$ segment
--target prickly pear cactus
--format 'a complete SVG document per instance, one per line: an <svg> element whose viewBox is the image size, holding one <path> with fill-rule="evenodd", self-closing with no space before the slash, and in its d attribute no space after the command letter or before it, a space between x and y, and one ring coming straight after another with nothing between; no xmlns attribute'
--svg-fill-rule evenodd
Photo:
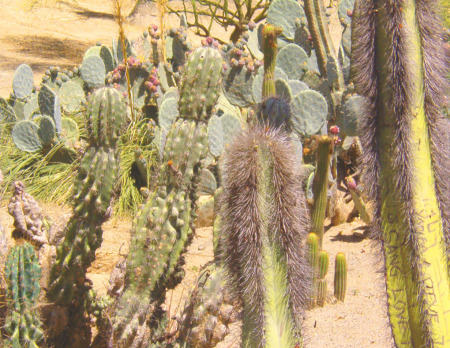
<svg viewBox="0 0 450 348"><path fill-rule="evenodd" d="M71 319L71 329L64 333L66 342L70 342L70 338L81 334L77 329L77 325L83 325L85 314L83 308L88 288L86 274L87 269L95 259L95 251L100 247L102 240L102 232L101 225L109 218L112 195L119 169L118 156L116 145L118 140L120 128L125 117L125 104L120 92L112 88L101 88L94 93L89 102L87 121L88 125L89 145L81 162L75 184L73 202L73 214L67 224L64 241L57 247L57 256L51 271L49 288L47 294L48 299L58 305L65 307L70 306L69 315Z"/></svg>
<svg viewBox="0 0 450 348"><path fill-rule="evenodd" d="M4 329L8 338L4 343L6 347L39 347L44 340L43 325L39 317L39 313L36 309L36 305L40 292L40 286L39 282L41 275L41 269L33 246L26 242L11 248L7 258L5 268L5 277L7 281L6 297L7 315Z"/></svg>
<svg viewBox="0 0 450 348"><path fill-rule="evenodd" d="M213 48L198 48L191 54L184 70L179 105L179 116L168 132L157 182L157 188L150 195L147 202L135 218L132 229L132 239L127 264L125 292L118 301L113 327L114 345L142 347L148 345L151 338L151 331L155 329L145 318L151 318L164 300L166 289L175 285L182 275L181 265L183 252L192 235L195 213L196 190L205 157L208 150L207 123L212 114L212 109L217 100L221 79L222 59L218 51Z"/></svg>
<svg viewBox="0 0 450 348"><path fill-rule="evenodd" d="M221 199L221 241L225 266L230 277L233 290L242 302L243 310L242 346L291 347L301 343L300 327L298 320L308 296L309 271L302 247L302 239L306 237L308 223L306 205L297 174L299 165L295 158L290 138L283 132L270 128L258 127L247 131L238 136L227 151L223 167L223 191Z"/></svg>

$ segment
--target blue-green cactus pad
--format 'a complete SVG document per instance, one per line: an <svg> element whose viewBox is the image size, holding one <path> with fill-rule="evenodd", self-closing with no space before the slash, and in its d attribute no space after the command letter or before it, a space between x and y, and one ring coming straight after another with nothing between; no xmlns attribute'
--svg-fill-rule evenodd
<svg viewBox="0 0 450 348"><path fill-rule="evenodd" d="M254 82L255 78L255 74L250 71L249 72L245 66L244 67L230 68L227 71L223 80L223 92L230 102L232 104L241 107L247 107L251 105L253 101L252 92L252 86Z"/></svg>
<svg viewBox="0 0 450 348"><path fill-rule="evenodd" d="M43 145L46 146L50 144L54 138L55 137L56 127L54 122L52 118L44 115L40 118L39 124L38 135Z"/></svg>
<svg viewBox="0 0 450 348"><path fill-rule="evenodd" d="M46 115L52 117L55 123L56 129L58 133L61 131L61 110L59 98L57 94L48 86L45 83L41 88L38 95L38 102L40 111L42 115Z"/></svg>
<svg viewBox="0 0 450 348"><path fill-rule="evenodd" d="M77 123L72 119L67 117L63 117L61 121L62 121L62 130L60 134L60 139L64 142L66 146L70 147L74 147L75 141L76 143L79 139L79 129Z"/></svg>
<svg viewBox="0 0 450 348"><path fill-rule="evenodd" d="M328 106L324 97L318 92L311 90L307 90L299 93L293 98L291 102L292 122L294 130L301 136L311 136L320 132L322 128L326 123L328 111Z"/></svg>
<svg viewBox="0 0 450 348"><path fill-rule="evenodd" d="M291 89L287 81L282 79L278 79L276 80L275 81L275 87L277 96L281 97L286 100L289 101L291 101L292 97L293 97Z"/></svg>
<svg viewBox="0 0 450 348"><path fill-rule="evenodd" d="M249 38L246 45L249 51L254 58L258 60L262 61L264 57L264 55L261 50L258 29L256 29L256 28L249 32ZM259 25L262 26L262 24Z"/></svg>
<svg viewBox="0 0 450 348"><path fill-rule="evenodd" d="M310 89L309 88L307 84L301 81L295 80L289 80L288 83L291 90L293 96L297 95L300 92L306 90Z"/></svg>
<svg viewBox="0 0 450 348"><path fill-rule="evenodd" d="M217 188L217 183L215 178L213 174L208 169L204 168L201 173L200 175L199 192L200 195L204 194L205 195L214 195L215 192Z"/></svg>
<svg viewBox="0 0 450 348"><path fill-rule="evenodd" d="M207 132L208 130L209 149L211 153L214 157L219 157L222 153L224 146L223 126L219 116L213 115L210 119L208 123Z"/></svg>
<svg viewBox="0 0 450 348"><path fill-rule="evenodd" d="M229 114L225 114L219 118L222 124L223 134L223 142L225 147L232 142L234 138L241 130L241 123L239 118L234 115Z"/></svg>
<svg viewBox="0 0 450 348"><path fill-rule="evenodd" d="M362 118L364 110L365 110L364 106L367 100L362 96L354 95L347 100L342 109L342 112L339 113L336 121L340 128L342 132L349 136L358 136L358 121Z"/></svg>
<svg viewBox="0 0 450 348"><path fill-rule="evenodd" d="M38 112L39 112L39 110L38 97L35 95L28 100L24 107L23 111L23 115L25 120L33 118L31 117Z"/></svg>
<svg viewBox="0 0 450 348"><path fill-rule="evenodd" d="M31 95L33 89L34 79L32 69L26 64L21 64L17 69L14 74L13 83L13 90L16 97L21 99L27 97Z"/></svg>
<svg viewBox="0 0 450 348"><path fill-rule="evenodd" d="M355 1L356 0L339 0L338 9L339 20L340 19L344 19L344 21L348 24L350 24L352 20L352 16L349 16L349 11L353 12Z"/></svg>
<svg viewBox="0 0 450 348"><path fill-rule="evenodd" d="M42 143L39 137L38 132L38 126L33 121L27 120L23 120L15 124L12 130L12 139L14 143L20 150L28 152L34 152L42 149Z"/></svg>
<svg viewBox="0 0 450 348"><path fill-rule="evenodd" d="M82 105L86 100L84 91L81 86L77 83L69 81L62 84L59 90L60 102L63 109L65 111L68 113L73 113L79 111Z"/></svg>
<svg viewBox="0 0 450 348"><path fill-rule="evenodd" d="M308 68L308 61L309 59L305 51L299 46L295 44L288 44L279 51L277 57L276 62L276 66L280 68L287 74L288 78L294 80L300 79Z"/></svg>
<svg viewBox="0 0 450 348"><path fill-rule="evenodd" d="M87 84L91 88L95 88L103 86L105 84L106 70L105 65L102 58L98 56L92 55L85 58L82 63L81 68L81 77Z"/></svg>
<svg viewBox="0 0 450 348"><path fill-rule="evenodd" d="M294 42L295 32L297 27L296 24L296 19L300 19L305 16L304 10L300 5L298 1L294 0L273 0L270 4L267 14L267 23L271 24L277 27L281 27L283 31L280 37L285 38L290 42Z"/></svg>
<svg viewBox="0 0 450 348"><path fill-rule="evenodd" d="M159 125L163 131L167 134L171 128L172 124L174 123L176 119L179 115L178 105L178 101L174 98L168 98L162 103L160 108L158 117Z"/></svg>

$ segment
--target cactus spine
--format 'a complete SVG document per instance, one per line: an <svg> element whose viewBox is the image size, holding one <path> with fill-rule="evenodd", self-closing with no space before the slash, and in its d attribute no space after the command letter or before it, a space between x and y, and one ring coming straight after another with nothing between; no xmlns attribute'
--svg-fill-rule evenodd
<svg viewBox="0 0 450 348"><path fill-rule="evenodd" d="M66 307L70 306L71 330L58 339L70 340L71 335L81 334L74 329L78 324L85 325L83 308L89 287L86 283L86 271L95 258L95 251L100 247L102 240L101 224L108 219L113 190L119 170L118 155L116 147L122 122L125 118L125 104L120 92L112 88L101 88L92 95L88 107L88 125L89 145L81 162L74 188L74 198L73 213L66 228L64 241L58 246L56 260L51 269L49 288L47 294L48 299L58 305Z"/></svg>
<svg viewBox="0 0 450 348"><path fill-rule="evenodd" d="M223 192L221 208L224 262L228 270L233 287L240 298L243 308L243 323L242 346L247 347L261 346L272 347L292 347L301 343L299 317L306 300L309 274L301 246L301 239L306 238L307 224L306 204L296 174L298 167L289 137L279 130L258 128L248 130L236 138L225 157L223 168Z"/></svg>
<svg viewBox="0 0 450 348"><path fill-rule="evenodd" d="M334 288L334 296L340 301L344 301L346 293L347 281L347 266L345 254L341 252L336 255L335 261L335 265Z"/></svg>
<svg viewBox="0 0 450 348"><path fill-rule="evenodd" d="M127 282L124 293L117 303L117 310L113 325L114 343L120 346L147 346L151 337L149 333L150 327L145 319L155 314L164 300L167 287L175 286L182 274L181 265L182 255L192 235L195 212L196 190L208 148L207 131L207 124L219 94L222 68L222 57L215 48L199 48L190 55L183 78L179 105L180 115L168 132L161 167L157 179L158 185L134 220L131 232L133 236L128 257L126 278Z"/></svg>
<svg viewBox="0 0 450 348"><path fill-rule="evenodd" d="M389 318L397 347L446 346L450 345L450 273L448 260L450 256L448 243L450 195L449 188L448 121L439 113L447 83L445 79L446 63L442 48L438 1L412 0L394 1L361 1L356 3L353 19L354 42L352 55L355 86L358 92L368 98L367 115L361 132L366 172L366 184L372 197L377 201L374 223L384 247Z"/></svg>
<svg viewBox="0 0 450 348"><path fill-rule="evenodd" d="M317 152L316 168L313 183L313 188L314 202L311 217L312 225L310 231L316 233L319 239L319 248L322 248L324 222L325 218L327 201L328 181L328 177L330 170L330 166L331 156L333 152L333 138L326 136L320 137Z"/></svg>
<svg viewBox="0 0 450 348"><path fill-rule="evenodd" d="M5 268L5 277L7 281L6 297L7 313L5 328L5 333L10 337L5 343L7 347L38 347L40 343L44 340L43 327L39 317L39 312L34 308L40 293L40 285L41 269L33 246L27 242L16 246L11 249L7 257Z"/></svg>

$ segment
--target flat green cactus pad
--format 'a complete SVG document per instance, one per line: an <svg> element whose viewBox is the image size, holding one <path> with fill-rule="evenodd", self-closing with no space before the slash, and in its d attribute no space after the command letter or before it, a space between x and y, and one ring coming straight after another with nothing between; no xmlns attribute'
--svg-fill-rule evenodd
<svg viewBox="0 0 450 348"><path fill-rule="evenodd" d="M32 121L27 120L23 120L15 124L12 130L12 138L14 143L20 150L28 152L34 152L42 149L42 143L39 137L38 132L39 127Z"/></svg>
<svg viewBox="0 0 450 348"><path fill-rule="evenodd" d="M13 80L13 88L15 96L20 99L27 97L31 95L33 89L33 85L34 81L32 69L26 64L21 64L15 72Z"/></svg>
<svg viewBox="0 0 450 348"><path fill-rule="evenodd" d="M310 136L319 133L326 122L328 111L328 106L324 97L318 92L311 90L307 90L299 93L294 97L291 103L292 119L293 128L300 136Z"/></svg>

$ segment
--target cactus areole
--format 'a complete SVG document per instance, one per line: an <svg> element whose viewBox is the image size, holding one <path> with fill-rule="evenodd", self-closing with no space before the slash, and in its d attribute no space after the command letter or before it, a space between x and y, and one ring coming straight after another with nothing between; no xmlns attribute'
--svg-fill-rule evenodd
<svg viewBox="0 0 450 348"><path fill-rule="evenodd" d="M375 227L384 246L389 315L396 347L450 347L450 284L448 256L449 194L448 122L439 111L445 89L445 58L440 46L442 28L438 19L438 1L412 0L392 0L388 1L363 1L355 3L354 20L354 51L352 55L355 82L358 92L369 98L367 114L361 134L365 155L366 181L369 192L377 201Z"/></svg>

